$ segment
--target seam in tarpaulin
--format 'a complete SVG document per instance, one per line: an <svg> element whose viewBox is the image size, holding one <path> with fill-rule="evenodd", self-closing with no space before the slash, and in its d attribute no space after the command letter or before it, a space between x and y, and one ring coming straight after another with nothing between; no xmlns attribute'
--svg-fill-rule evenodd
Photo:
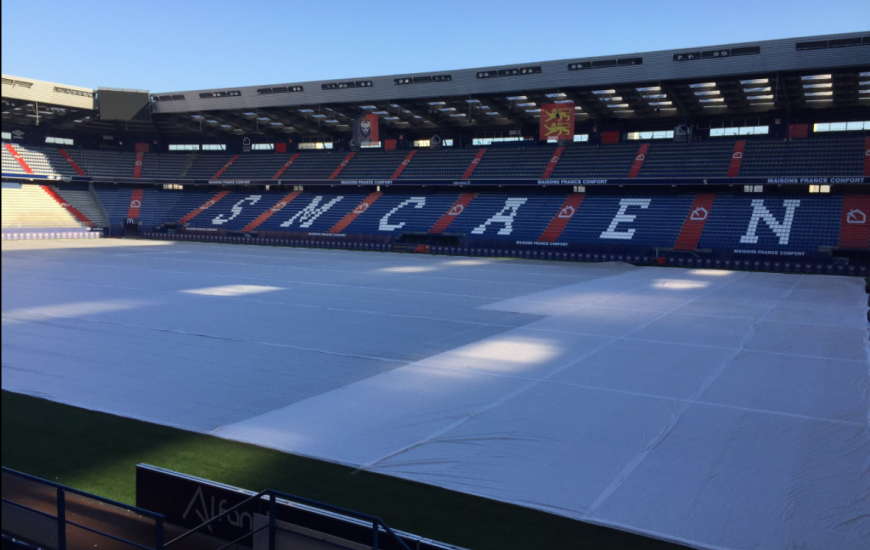
<svg viewBox="0 0 870 550"><path fill-rule="evenodd" d="M497 407L532 388L581 362L588 357L607 347L629 335L639 331L680 308L743 279L748 274L744 271L739 277L712 288L700 295L682 302L623 335L615 337L592 349L578 358L562 365L551 371L539 379L533 381L489 404L479 408L475 411L434 432L428 436L394 451L387 455L359 466L357 471L362 471L373 468L379 464L411 450L427 444L437 439L482 414ZM645 285L648 281L644 280L638 286L630 288L616 295L627 294ZM780 302L775 302L770 308L774 307ZM455 370L447 367L443 370Z"/></svg>
<svg viewBox="0 0 870 550"><path fill-rule="evenodd" d="M799 278L781 298L768 307L764 315L752 324L734 353L717 367L710 374L678 409L671 419L648 445L629 462L611 483L596 499L589 507L583 516L584 521L591 517L603 504L624 482L653 450L667 438L676 426L680 418L696 401L718 378L739 354L743 352L746 344L756 333L756 327L780 304L792 293L801 279Z"/></svg>
<svg viewBox="0 0 870 550"><path fill-rule="evenodd" d="M35 313L53 319L80 321L152 331L187 336L191 336L230 342L242 343L297 350L326 355L387 362L403 365L409 365L411 361L369 355L355 354L348 354L320 349L292 345L251 340L183 331L176 329L152 327L132 324L70 316L63 316L40 312ZM19 320L12 316L3 314L2 319ZM31 319L26 321L36 323L41 322Z"/></svg>
<svg viewBox="0 0 870 550"><path fill-rule="evenodd" d="M461 426L470 420L488 411L521 394L545 380L573 366L617 340L614 338L587 352L580 357L558 367L539 380L535 380L491 403L479 408L475 411L458 419L452 423L419 440L394 451L384 456L359 466L356 471L364 471L375 467L379 464L411 450L431 442L443 435ZM451 371L456 369L426 365L424 360L419 363L423 366ZM616 295L628 294L636 288L632 287ZM668 313L664 313L649 321L646 325Z"/></svg>

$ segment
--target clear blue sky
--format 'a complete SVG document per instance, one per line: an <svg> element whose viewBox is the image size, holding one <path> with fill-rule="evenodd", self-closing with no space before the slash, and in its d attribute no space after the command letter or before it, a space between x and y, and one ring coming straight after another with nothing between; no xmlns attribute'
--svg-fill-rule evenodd
<svg viewBox="0 0 870 550"><path fill-rule="evenodd" d="M141 89L155 92L409 73L647 51L811 35L870 30L870 0L805 1L757 0L632 1L578 0L558 3L525 1L438 1L246 0L148 0L27 0L2 2L2 73L82 86Z"/></svg>

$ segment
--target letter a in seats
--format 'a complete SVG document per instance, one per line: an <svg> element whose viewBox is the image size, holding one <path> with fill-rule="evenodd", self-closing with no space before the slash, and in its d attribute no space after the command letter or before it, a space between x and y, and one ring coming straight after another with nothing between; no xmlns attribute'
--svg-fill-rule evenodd
<svg viewBox="0 0 870 550"><path fill-rule="evenodd" d="M497 235L510 235L513 230L513 222L518 212L519 208L527 202L529 198L508 198L503 208L498 213L487 220L482 224L471 231L472 234L479 235L484 234L488 226L494 223L498 223L504 226L498 231Z"/></svg>

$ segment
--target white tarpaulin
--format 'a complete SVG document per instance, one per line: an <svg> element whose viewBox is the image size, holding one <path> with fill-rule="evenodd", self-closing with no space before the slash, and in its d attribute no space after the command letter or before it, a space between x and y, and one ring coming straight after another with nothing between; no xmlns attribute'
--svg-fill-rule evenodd
<svg viewBox="0 0 870 550"><path fill-rule="evenodd" d="M870 367L864 281L851 278L601 265L546 264L354 253L231 249L234 259L213 246L183 245L141 254L98 249L91 256L43 252L3 252L3 387L115 413L152 420L474 494L706 548L870 549ZM94 345L108 334L136 352L136 368L99 360L108 352ZM51 281L76 301L21 291ZM45 349L45 337L65 339L65 349ZM94 268L108 273L102 281L85 281ZM200 392L185 402L173 392ZM146 348L147 338L161 341L160 349ZM12 281L26 271L32 283ZM176 355L173 372L161 365ZM71 338L70 322L81 329Z"/></svg>

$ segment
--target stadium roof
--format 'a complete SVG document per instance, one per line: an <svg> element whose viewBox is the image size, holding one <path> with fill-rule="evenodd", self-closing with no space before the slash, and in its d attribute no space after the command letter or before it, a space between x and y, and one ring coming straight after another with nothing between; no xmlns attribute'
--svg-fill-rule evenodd
<svg viewBox="0 0 870 550"><path fill-rule="evenodd" d="M514 130L529 136L538 124L540 104L563 101L575 103L579 134L593 125L629 127L728 117L756 117L772 111L796 112L819 109L841 109L861 117L870 115L870 32L797 38L661 51L423 73L354 78L151 94L154 130L163 134L196 134L325 137L339 138L350 134L352 118L365 113L376 113L386 134L401 132L416 136ZM74 124L63 120L66 126L82 130L108 130L112 123L78 119ZM124 129L143 131L150 125L137 122Z"/></svg>
<svg viewBox="0 0 870 550"><path fill-rule="evenodd" d="M40 122L49 122L53 124L62 124L93 116L95 108L95 90L76 86L67 85L3 74L2 79L2 121L24 125L36 124Z"/></svg>
<svg viewBox="0 0 870 550"><path fill-rule="evenodd" d="M228 134L285 133L338 135L350 133L350 119L363 113L376 112L388 128L418 132L528 128L537 125L541 103L573 100L579 120L598 121L688 119L711 116L760 113L776 109L792 109L870 106L870 32L766 41L684 49L426 73L337 79L333 80L153 94L156 119L164 130L205 124Z"/></svg>

